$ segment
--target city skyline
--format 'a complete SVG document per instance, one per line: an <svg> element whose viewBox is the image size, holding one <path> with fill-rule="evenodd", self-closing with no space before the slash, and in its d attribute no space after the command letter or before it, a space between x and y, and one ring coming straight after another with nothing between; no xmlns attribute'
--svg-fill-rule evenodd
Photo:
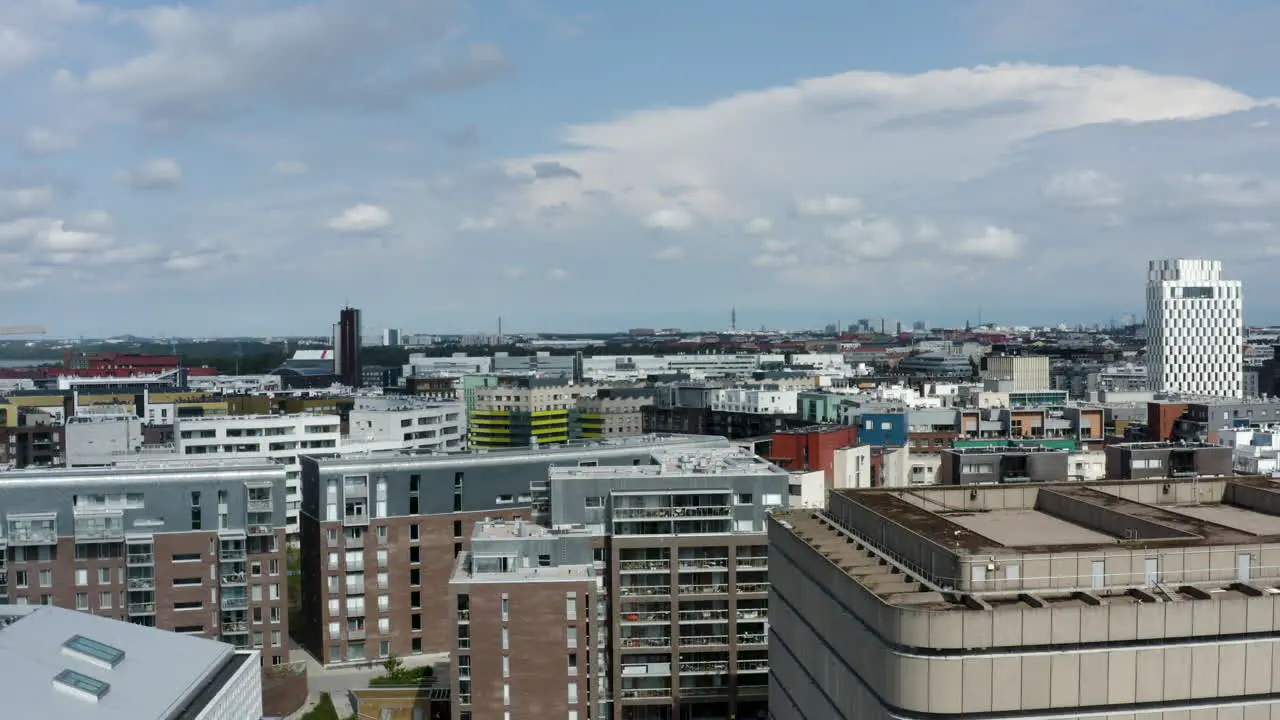
<svg viewBox="0 0 1280 720"><path fill-rule="evenodd" d="M1248 285L1275 272L1280 179L1275 170L1277 79L1263 71L1280 52L1257 33L1280 19L1280 8L1180 0L1154 18L1131 3L974 1L925 10L919 2L867 9L842 3L742 5L729 26L708 5L610 6L525 0L495 7L446 2L298 2L283 6L214 0L160 7L141 0L120 6L46 0L5 17L0 86L15 106L0 131L0 252L7 323L39 323L68 336L105 331L273 334L325 322L314 310L348 301L381 326L487 327L501 314L516 327L599 328L598 315L691 326L704 324L690 308L760 307L760 323L842 307L957 324L978 305L1011 322L1083 321L1141 309L1141 269L1155 257L1215 257ZM1260 295L1250 310L1260 318L1280 312L1280 302Z"/></svg>

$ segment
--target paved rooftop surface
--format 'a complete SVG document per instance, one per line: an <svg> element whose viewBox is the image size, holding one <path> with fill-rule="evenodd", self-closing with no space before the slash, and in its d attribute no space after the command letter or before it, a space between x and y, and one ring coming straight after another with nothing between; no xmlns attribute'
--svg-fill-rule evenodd
<svg viewBox="0 0 1280 720"><path fill-rule="evenodd" d="M1043 544L1045 537L1051 537L1064 543L1087 544L1114 543L1116 538L1072 523L1033 509L976 513L953 513L945 516L948 520L1008 547L1029 547Z"/></svg>

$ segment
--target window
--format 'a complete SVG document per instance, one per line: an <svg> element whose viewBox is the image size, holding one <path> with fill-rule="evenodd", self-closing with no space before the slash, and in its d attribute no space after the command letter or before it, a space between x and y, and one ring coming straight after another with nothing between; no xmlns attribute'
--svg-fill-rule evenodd
<svg viewBox="0 0 1280 720"><path fill-rule="evenodd" d="M104 591L99 593L99 609L104 609L108 610L112 608L113 602L113 593L109 591Z"/></svg>
<svg viewBox="0 0 1280 720"><path fill-rule="evenodd" d="M409 560L411 564L416 564L420 563L421 559L420 546L415 545L409 547Z"/></svg>
<svg viewBox="0 0 1280 720"><path fill-rule="evenodd" d="M507 683L503 683L503 705L508 707L511 703L510 685Z"/></svg>
<svg viewBox="0 0 1280 720"><path fill-rule="evenodd" d="M568 653L568 675L575 676L578 674L578 668L577 653Z"/></svg>
<svg viewBox="0 0 1280 720"><path fill-rule="evenodd" d="M199 610L203 608L203 601L190 601L188 602L175 602L174 607L175 611L182 611Z"/></svg>
<svg viewBox="0 0 1280 720"><path fill-rule="evenodd" d="M75 571L75 582L76 586L81 587L87 586L89 583L88 579L89 575L88 570L83 568L77 568Z"/></svg>
<svg viewBox="0 0 1280 720"><path fill-rule="evenodd" d="M509 629L504 625L501 630L501 650L510 650Z"/></svg>
<svg viewBox="0 0 1280 720"><path fill-rule="evenodd" d="M277 630L271 632L271 645L274 647L282 647L282 639L281 632Z"/></svg>
<svg viewBox="0 0 1280 720"><path fill-rule="evenodd" d="M454 538L462 536L462 521L456 519L453 523L453 534Z"/></svg>
<svg viewBox="0 0 1280 720"><path fill-rule="evenodd" d="M762 497L762 505L769 507L773 507L782 505L782 495L777 493L765 493Z"/></svg>
<svg viewBox="0 0 1280 720"><path fill-rule="evenodd" d="M565 608L566 620L577 620L577 596L576 592L566 592Z"/></svg>
<svg viewBox="0 0 1280 720"><path fill-rule="evenodd" d="M75 599L76 603L76 609L80 611L89 611L89 595L85 592L76 593Z"/></svg>
<svg viewBox="0 0 1280 720"><path fill-rule="evenodd" d="M52 571L48 569L39 570L39 586L45 588L52 587Z"/></svg>
<svg viewBox="0 0 1280 720"><path fill-rule="evenodd" d="M111 575L110 568L99 568L98 575L98 584L105 585L111 584Z"/></svg>
<svg viewBox="0 0 1280 720"><path fill-rule="evenodd" d="M596 508L602 508L604 505L604 500L602 496L589 496L585 498L585 507L589 509Z"/></svg>
<svg viewBox="0 0 1280 720"><path fill-rule="evenodd" d="M500 505L505 504L510 504L514 503L514 496L509 494L498 495L495 501L495 503Z"/></svg>
<svg viewBox="0 0 1280 720"><path fill-rule="evenodd" d="M25 570L15 571L15 580L16 588L24 589L29 587L29 583L28 572Z"/></svg>
<svg viewBox="0 0 1280 720"><path fill-rule="evenodd" d="M574 649L578 647L578 630L576 626L571 626L566 628L566 632L567 648Z"/></svg>
<svg viewBox="0 0 1280 720"><path fill-rule="evenodd" d="M202 556L198 553L181 553L172 555L172 561L177 563L184 562L199 562Z"/></svg>
<svg viewBox="0 0 1280 720"><path fill-rule="evenodd" d="M282 620L282 613L280 607L271 607L269 612L270 618L270 622L273 624L279 624Z"/></svg>
<svg viewBox="0 0 1280 720"><path fill-rule="evenodd" d="M269 574L273 576L279 575L280 571L279 560L277 559L271 559L269 562Z"/></svg>
<svg viewBox="0 0 1280 720"><path fill-rule="evenodd" d="M507 655L502 655L502 678L509 678L511 671L511 658Z"/></svg>
<svg viewBox="0 0 1280 720"><path fill-rule="evenodd" d="M538 563L540 567L551 567L551 555L547 554L540 554L538 557Z"/></svg>
<svg viewBox="0 0 1280 720"><path fill-rule="evenodd" d="M418 524L410 524L409 529L410 541L415 541L419 540L419 536L420 530Z"/></svg>
<svg viewBox="0 0 1280 720"><path fill-rule="evenodd" d="M575 681L568 683L568 704L578 704L578 683Z"/></svg>
<svg viewBox="0 0 1280 720"><path fill-rule="evenodd" d="M377 622L378 632L384 635L389 635L391 631L390 626L390 618L386 617L380 617Z"/></svg>
<svg viewBox="0 0 1280 720"><path fill-rule="evenodd" d="M739 493L736 497L736 504L741 505L751 505L753 502L753 495L750 493Z"/></svg>
<svg viewBox="0 0 1280 720"><path fill-rule="evenodd" d="M505 592L501 597L501 619L504 621L508 620L509 616L509 596Z"/></svg>
<svg viewBox="0 0 1280 720"><path fill-rule="evenodd" d="M269 600L274 601L278 601L280 598L280 584L271 584L269 587Z"/></svg>
<svg viewBox="0 0 1280 720"><path fill-rule="evenodd" d="M338 530L335 528L329 528L327 531L327 543L329 547L337 546L338 542Z"/></svg>

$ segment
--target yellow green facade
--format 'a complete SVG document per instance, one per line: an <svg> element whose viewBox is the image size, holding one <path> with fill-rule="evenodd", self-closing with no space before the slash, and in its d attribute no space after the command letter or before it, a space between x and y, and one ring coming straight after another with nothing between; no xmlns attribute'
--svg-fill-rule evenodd
<svg viewBox="0 0 1280 720"><path fill-rule="evenodd" d="M535 437L539 445L566 443L570 438L570 409L528 412L519 412L492 410L470 410L469 415L469 443L472 448L528 447Z"/></svg>

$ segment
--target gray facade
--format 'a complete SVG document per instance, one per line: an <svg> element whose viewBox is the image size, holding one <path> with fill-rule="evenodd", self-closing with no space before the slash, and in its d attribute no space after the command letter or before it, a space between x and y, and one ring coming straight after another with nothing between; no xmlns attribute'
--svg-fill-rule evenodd
<svg viewBox="0 0 1280 720"><path fill-rule="evenodd" d="M1236 479L920 489L909 491L836 491L829 512L782 511L770 523L770 715L789 720L843 720L977 718L1268 718L1280 715L1280 664L1273 662L1280 632L1280 484L1263 478Z"/></svg>
<svg viewBox="0 0 1280 720"><path fill-rule="evenodd" d="M540 352L534 355L512 356L505 353L496 353L493 358L493 372L500 375L534 373L571 380L580 376L579 361L577 355L554 355L544 352Z"/></svg>
<svg viewBox="0 0 1280 720"><path fill-rule="evenodd" d="M88 414L69 417L64 428L64 448L67 467L102 467L137 458L143 451L144 439L142 419L134 415L96 415Z"/></svg>
<svg viewBox="0 0 1280 720"><path fill-rule="evenodd" d="M1039 482L1059 482L1068 478L1069 450L1031 446L991 447L953 448L943 451L939 484L954 485Z"/></svg>
<svg viewBox="0 0 1280 720"><path fill-rule="evenodd" d="M1204 443L1138 442L1113 445L1104 448L1107 467L1107 477L1111 479L1140 479L1179 478L1203 476L1228 476L1234 474L1233 448Z"/></svg>

